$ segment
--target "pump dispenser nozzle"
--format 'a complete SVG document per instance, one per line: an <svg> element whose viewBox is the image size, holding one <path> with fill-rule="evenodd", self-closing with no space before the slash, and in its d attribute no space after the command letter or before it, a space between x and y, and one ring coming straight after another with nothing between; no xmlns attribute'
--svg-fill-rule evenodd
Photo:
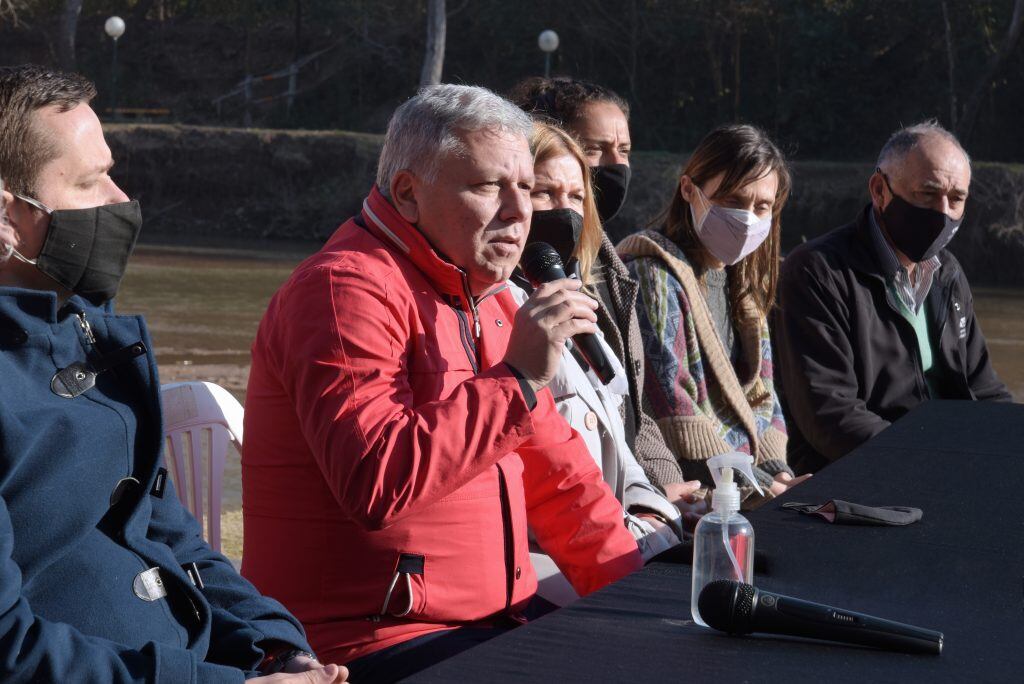
<svg viewBox="0 0 1024 684"><path fill-rule="evenodd" d="M753 459L750 455L739 452L731 452L713 457L707 460L707 464L715 483L715 488L712 494L712 510L723 512L739 511L740 505L740 497L739 490L734 480L734 469L743 475L754 487L758 493L763 495L763 491L757 483L752 470Z"/></svg>

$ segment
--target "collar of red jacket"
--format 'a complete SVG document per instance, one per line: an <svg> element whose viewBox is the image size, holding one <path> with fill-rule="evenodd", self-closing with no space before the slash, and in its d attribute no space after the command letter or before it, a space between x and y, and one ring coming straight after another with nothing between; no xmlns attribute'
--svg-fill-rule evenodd
<svg viewBox="0 0 1024 684"><path fill-rule="evenodd" d="M419 230L404 219L394 207L380 192L375 185L363 203L362 216L367 229L384 242L407 256L419 270L423 272L441 293L462 297L470 294L467 276L464 271L441 256Z"/></svg>

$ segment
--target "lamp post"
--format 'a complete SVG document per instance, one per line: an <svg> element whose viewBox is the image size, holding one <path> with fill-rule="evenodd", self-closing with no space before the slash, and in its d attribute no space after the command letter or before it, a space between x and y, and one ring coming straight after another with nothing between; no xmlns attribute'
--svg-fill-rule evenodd
<svg viewBox="0 0 1024 684"><path fill-rule="evenodd" d="M115 120L120 118L117 107L118 100L117 95L117 48L119 38L124 34L126 27L124 20L117 16L111 16L104 24L105 33L113 40L113 57L111 77L112 103L112 109Z"/></svg>
<svg viewBox="0 0 1024 684"><path fill-rule="evenodd" d="M559 47L559 38L557 33L553 30L547 29L540 33L538 39L538 46L545 54L545 68L544 75L546 78L550 76L551 54Z"/></svg>

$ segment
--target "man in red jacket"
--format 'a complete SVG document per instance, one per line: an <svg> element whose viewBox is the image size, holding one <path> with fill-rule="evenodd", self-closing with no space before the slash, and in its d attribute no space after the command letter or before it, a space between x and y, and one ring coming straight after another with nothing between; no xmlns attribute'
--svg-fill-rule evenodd
<svg viewBox="0 0 1024 684"><path fill-rule="evenodd" d="M577 333L595 331L594 303L569 279L541 286L520 310L504 286L523 249L531 216L532 159L527 140L532 122L518 108L483 88L443 85L426 88L394 112L380 157L377 182L358 215L341 226L320 251L301 264L271 302L255 340L247 402L243 464L245 543L243 573L265 592L281 600L303 622L312 645L325 662L348 663L354 680L390 681L409 674L516 625L536 592L536 579L529 561L527 525L581 595L592 592L641 566L636 543L624 527L622 509L604 483L581 438L561 419L545 386L555 374L566 339Z"/></svg>

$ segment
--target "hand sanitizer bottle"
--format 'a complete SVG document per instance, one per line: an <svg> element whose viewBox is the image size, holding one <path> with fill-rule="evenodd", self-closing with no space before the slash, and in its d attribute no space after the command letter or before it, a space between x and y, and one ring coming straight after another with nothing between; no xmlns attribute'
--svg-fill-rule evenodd
<svg viewBox="0 0 1024 684"><path fill-rule="evenodd" d="M751 469L753 458L737 451L709 458L707 463L716 485L712 495L712 511L701 518L694 531L694 553L692 571L691 613L695 623L707 627L698 610L698 600L701 591L708 583L724 579L753 584L754 532L748 520L739 514L740 504L740 492L734 480L734 471L738 471L762 494Z"/></svg>

